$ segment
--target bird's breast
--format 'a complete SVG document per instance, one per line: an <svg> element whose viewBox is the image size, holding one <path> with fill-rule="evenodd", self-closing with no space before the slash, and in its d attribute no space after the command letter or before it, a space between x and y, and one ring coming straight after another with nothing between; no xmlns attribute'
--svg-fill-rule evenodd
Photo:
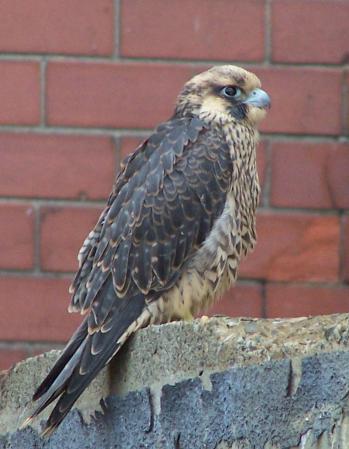
<svg viewBox="0 0 349 449"><path fill-rule="evenodd" d="M246 227L237 206L233 192L229 192L223 213L216 221L210 234L188 265L177 282L163 297L165 322L175 319L187 319L211 306L236 280L239 263L242 255L252 248L255 238L254 228ZM255 223L251 219L249 224Z"/></svg>
<svg viewBox="0 0 349 449"><path fill-rule="evenodd" d="M174 319L186 319L207 308L218 298L236 281L239 264L242 257L253 248L256 240L255 221L255 213L259 196L259 185L256 164L256 141L257 137L253 130L233 128L225 130L227 134L227 141L231 149L231 155L233 162L233 168L231 176L231 188L227 196L225 205L221 216L216 220L210 233L200 248L189 262L177 282L163 297L164 316L166 321Z"/></svg>

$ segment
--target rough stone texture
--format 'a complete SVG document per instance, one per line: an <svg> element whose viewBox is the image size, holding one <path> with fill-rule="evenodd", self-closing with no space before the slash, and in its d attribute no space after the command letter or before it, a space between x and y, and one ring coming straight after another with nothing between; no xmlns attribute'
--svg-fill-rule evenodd
<svg viewBox="0 0 349 449"><path fill-rule="evenodd" d="M265 320L218 318L197 320L192 323L177 323L153 327L140 331L109 368L103 371L54 435L46 441L38 436L39 423L35 423L35 428L17 429L30 410L30 394L57 357L57 350L25 361L4 374L1 383L0 426L0 449L32 448L109 449L139 449L143 448L174 449L346 449L349 444L349 314L309 318ZM85 418L98 409L91 421ZM100 408L98 404L101 397L106 397Z"/></svg>

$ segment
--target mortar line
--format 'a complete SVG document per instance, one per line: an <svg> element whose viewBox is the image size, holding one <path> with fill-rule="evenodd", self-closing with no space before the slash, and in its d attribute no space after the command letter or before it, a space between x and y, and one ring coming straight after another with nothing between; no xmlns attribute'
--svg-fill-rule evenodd
<svg viewBox="0 0 349 449"><path fill-rule="evenodd" d="M33 268L33 273L39 273L41 268L41 249L40 245L41 241L41 219L40 206L36 200L34 200L31 202L35 215L34 228L33 233L34 231L33 242L34 249Z"/></svg>
<svg viewBox="0 0 349 449"><path fill-rule="evenodd" d="M35 202L42 207L50 207L79 208L84 209L88 208L93 209L100 209L104 208L107 197L96 200L88 199L64 198L48 198L9 196L8 197L0 196L0 205L10 204L23 205L30 205ZM338 216L342 213L346 214L349 213L349 208L336 209L332 208L321 208L299 207L281 207L262 205L264 206L259 206L257 210L259 214L288 215L306 215L310 217L329 216L331 217ZM117 166L115 173L120 169Z"/></svg>
<svg viewBox="0 0 349 449"><path fill-rule="evenodd" d="M0 125L0 132L6 132L19 134L21 133L44 134L71 135L94 136L106 137L115 135L117 137L140 137L147 136L152 132L154 128L123 128L101 127L88 127L66 126L43 126L4 125ZM345 143L349 142L349 136L341 135L331 135L311 133L307 134L297 134L277 132L261 132L261 140L265 139L281 141L305 141L317 143L326 142L341 142Z"/></svg>
<svg viewBox="0 0 349 449"><path fill-rule="evenodd" d="M337 281L314 281L308 280L310 281L290 280L275 280L256 278L242 278L238 281L241 285L241 281L245 281L254 285L256 285L256 283L274 286L284 286L292 288L294 287L301 288L331 288L348 289L349 285L347 282L343 282L339 280Z"/></svg>
<svg viewBox="0 0 349 449"><path fill-rule="evenodd" d="M239 276L236 282L233 286L233 289L235 285L238 286L260 286L261 284L261 280L254 279L248 278L239 278Z"/></svg>
<svg viewBox="0 0 349 449"><path fill-rule="evenodd" d="M266 0L265 2L264 19L265 34L264 39L264 50L265 54L264 59L264 64L265 66L269 66L271 62L272 43L271 14L271 4L270 0Z"/></svg>
<svg viewBox="0 0 349 449"><path fill-rule="evenodd" d="M91 209L97 209L105 206L105 202L107 198L107 194L106 197L96 200L87 199L65 198L51 198L47 197L43 198L33 197L20 197L16 196L12 197L10 196L6 197L0 196L0 205L11 204L21 205L26 206L35 204L39 207L43 207L47 206L72 208Z"/></svg>
<svg viewBox="0 0 349 449"><path fill-rule="evenodd" d="M114 0L114 49L112 59L115 60L119 60L120 58L121 44L120 45L121 39L121 8L120 1L118 0Z"/></svg>
<svg viewBox="0 0 349 449"><path fill-rule="evenodd" d="M40 126L44 127L46 124L46 76L47 62L46 57L42 57L44 58L40 61Z"/></svg>
<svg viewBox="0 0 349 449"><path fill-rule="evenodd" d="M269 285L277 285L289 287L318 288L330 288L349 289L349 283L338 280L336 281L310 281L292 280L294 281L286 280L274 280L249 277L240 277L237 281L236 286L254 286L261 285L263 282ZM0 278L8 277L9 278L21 278L31 280L35 279L38 280L42 279L51 280L58 280L71 281L76 272L76 271L67 272L49 271L32 272L32 271L17 269L19 270L11 269L0 269ZM67 290L67 297L69 296Z"/></svg>
<svg viewBox="0 0 349 449"><path fill-rule="evenodd" d="M45 134L50 134L54 133L64 135L75 135L90 136L88 135L105 137L114 135L121 136L125 136L137 134L148 134L154 130L151 128L133 128L91 127L58 126L48 126L42 127L41 125L37 126L9 125L0 125L0 132L10 132L19 134L22 133Z"/></svg>
<svg viewBox="0 0 349 449"><path fill-rule="evenodd" d="M305 215L317 217L320 215L323 216L336 216L338 217L341 212L347 212L349 209L325 208L297 207L272 206L265 206L257 208L258 212L263 214L264 212L280 215Z"/></svg>
<svg viewBox="0 0 349 449"><path fill-rule="evenodd" d="M339 237L338 258L339 256L339 271L338 275L340 280L344 280L345 276L345 234L344 236L345 230L345 226L344 222L345 218L344 212L340 213L339 232L340 232Z"/></svg>
<svg viewBox="0 0 349 449"><path fill-rule="evenodd" d="M121 154L121 140L119 136L115 136L115 134L112 138L114 147L114 163L115 161L114 173L118 172L122 161Z"/></svg>
<svg viewBox="0 0 349 449"><path fill-rule="evenodd" d="M54 349L62 349L65 343L62 341L52 341L52 342L45 340L42 341L38 340L33 341L21 340L0 340L0 350L24 350L30 352L28 353L33 353L36 349L41 350L41 349L45 350Z"/></svg>
<svg viewBox="0 0 349 449"><path fill-rule="evenodd" d="M199 59L195 60L157 57L145 58L147 57L116 57L112 58L108 55L77 55L54 53L49 54L45 53L6 53L2 52L0 55L0 61L7 61L16 60L28 62L40 62L44 56L49 62L78 62L76 63L92 62L104 64L116 62L120 64L135 64L140 63L145 64L174 65L186 67L198 67L225 64L231 64L254 68L258 70L258 68L266 68L265 61L257 60L248 61L244 60L220 59L215 60L209 59ZM344 68L342 63L295 62L280 61L269 65L268 68L278 69L289 68L304 68L302 69L320 68L326 71L330 71Z"/></svg>
<svg viewBox="0 0 349 449"><path fill-rule="evenodd" d="M267 318L267 299L266 286L266 282L265 280L260 283L261 287L261 317L263 318Z"/></svg>
<svg viewBox="0 0 349 449"><path fill-rule="evenodd" d="M71 272L47 271L38 271L18 269L4 269L4 268L0 270L0 277L7 277L14 278L19 277L27 279L39 279L58 280L62 280L71 281L77 270L79 266L76 266L76 270Z"/></svg>

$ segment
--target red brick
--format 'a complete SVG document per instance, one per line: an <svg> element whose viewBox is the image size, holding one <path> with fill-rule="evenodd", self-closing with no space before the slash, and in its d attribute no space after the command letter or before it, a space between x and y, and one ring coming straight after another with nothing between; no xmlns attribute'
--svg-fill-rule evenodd
<svg viewBox="0 0 349 449"><path fill-rule="evenodd" d="M201 70L197 67L135 63L131 64L103 63L56 62L48 64L47 77L47 100L48 120L51 125L86 126L96 126L130 128L152 128L160 122L167 120L172 113L176 98L185 81Z"/></svg>
<svg viewBox="0 0 349 449"><path fill-rule="evenodd" d="M241 265L241 277L286 281L334 281L338 280L339 262L339 219L334 216L322 216L302 214L278 214L264 213L258 215L257 228L258 239L256 249Z"/></svg>
<svg viewBox="0 0 349 449"><path fill-rule="evenodd" d="M135 150L145 139L146 138L136 137L125 137L121 139L121 152L120 150L121 156L121 161L129 154L135 151Z"/></svg>
<svg viewBox="0 0 349 449"><path fill-rule="evenodd" d="M197 0L166 2L159 0L149 0L145 2L141 0L123 0L121 7L121 51L123 56L140 57L154 57L223 60L243 60L247 61L264 59L264 2L257 0L236 0L232 2L228 0L216 2L213 8L211 0Z"/></svg>
<svg viewBox="0 0 349 449"><path fill-rule="evenodd" d="M11 366L27 357L28 355L27 351L26 351L22 349L0 349L0 371L9 369Z"/></svg>
<svg viewBox="0 0 349 449"><path fill-rule="evenodd" d="M252 285L238 284L233 287L207 312L210 316L219 315L253 317L261 317L263 313L262 298L261 286L257 285Z"/></svg>
<svg viewBox="0 0 349 449"><path fill-rule="evenodd" d="M114 177L115 163L114 146L111 139L106 137L62 135L14 134L0 134L0 158L1 162L0 169L0 195L5 196L36 197L45 198L88 198L92 199L107 198L111 189Z"/></svg>
<svg viewBox="0 0 349 449"><path fill-rule="evenodd" d="M17 205L5 203L0 204L0 269L30 269L33 265L34 243L33 239L34 235L34 211L31 205Z"/></svg>
<svg viewBox="0 0 349 449"><path fill-rule="evenodd" d="M18 0L0 2L0 15L2 19L0 31L0 51L9 52L52 53L79 54L106 55L111 54L113 50L113 0L107 0L62 0L58 2L54 0L28 0L24 2Z"/></svg>
<svg viewBox="0 0 349 449"><path fill-rule="evenodd" d="M339 134L341 129L341 70L334 69L312 68L277 68L265 69L257 68L256 73L261 79L264 88L271 95L272 107L261 126L261 130L265 132L279 133L334 135Z"/></svg>
<svg viewBox="0 0 349 449"><path fill-rule="evenodd" d="M5 124L33 125L38 123L40 119L40 81L39 64L33 62L3 61L0 61L0 97L1 101L0 116L0 124L7 125Z"/></svg>
<svg viewBox="0 0 349 449"><path fill-rule="evenodd" d="M268 285L266 289L267 300L266 307L267 317L293 317L315 315L320 315L338 313L347 313L349 309L349 287L321 287L280 285Z"/></svg>
<svg viewBox="0 0 349 449"><path fill-rule="evenodd" d="M101 212L101 208L53 207L45 207L41 209L41 266L44 271L61 271L63 272L76 271L78 267L77 256L78 252L82 245L84 240L95 225Z"/></svg>
<svg viewBox="0 0 349 449"><path fill-rule="evenodd" d="M333 0L329 2L321 0L275 0L272 4L272 57L274 61L287 62L341 63L348 61L349 23L349 2L340 0Z"/></svg>
<svg viewBox="0 0 349 449"><path fill-rule="evenodd" d="M345 215L342 220L342 233L341 240L342 248L341 275L343 279L344 280L348 282L349 282L349 215Z"/></svg>
<svg viewBox="0 0 349 449"><path fill-rule="evenodd" d="M271 201L274 206L289 207L330 208L349 208L349 144L323 143L273 142L272 175L272 188Z"/></svg>
<svg viewBox="0 0 349 449"><path fill-rule="evenodd" d="M81 317L78 313L70 315L67 310L70 299L67 289L71 280L65 279L29 278L15 277L0 277L0 340L23 341L66 341L81 321Z"/></svg>
<svg viewBox="0 0 349 449"><path fill-rule="evenodd" d="M181 66L168 64L116 63L55 62L48 65L47 83L48 100L47 107L49 124L53 125L118 127L125 128L152 128L171 115L176 98L185 81L207 67ZM257 72L260 76L266 89L271 93L273 106L262 128L265 132L337 134L341 127L341 75L339 70L314 68L305 69L293 68L263 69L259 68Z"/></svg>

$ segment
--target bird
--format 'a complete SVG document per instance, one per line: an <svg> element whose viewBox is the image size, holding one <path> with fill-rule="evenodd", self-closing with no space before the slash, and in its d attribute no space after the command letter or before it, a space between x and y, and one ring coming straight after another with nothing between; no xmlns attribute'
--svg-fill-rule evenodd
<svg viewBox="0 0 349 449"><path fill-rule="evenodd" d="M110 362L131 335L139 329L152 324L161 324L176 320L191 320L199 311L209 308L236 280L240 260L255 247L256 239L256 212L260 191L256 162L256 146L259 138L258 125L266 115L271 103L270 97L261 87L261 83L256 75L240 67L229 65L220 65L198 74L188 81L180 92L176 102L173 115L163 123L123 161L106 205L93 229L86 238L78 255L79 268L70 288L71 298L69 312L80 312L84 318L47 376L35 391L32 401L37 401L35 410L23 425L27 425L53 401L57 401L41 433L47 437L57 428L76 401L100 370Z"/></svg>

